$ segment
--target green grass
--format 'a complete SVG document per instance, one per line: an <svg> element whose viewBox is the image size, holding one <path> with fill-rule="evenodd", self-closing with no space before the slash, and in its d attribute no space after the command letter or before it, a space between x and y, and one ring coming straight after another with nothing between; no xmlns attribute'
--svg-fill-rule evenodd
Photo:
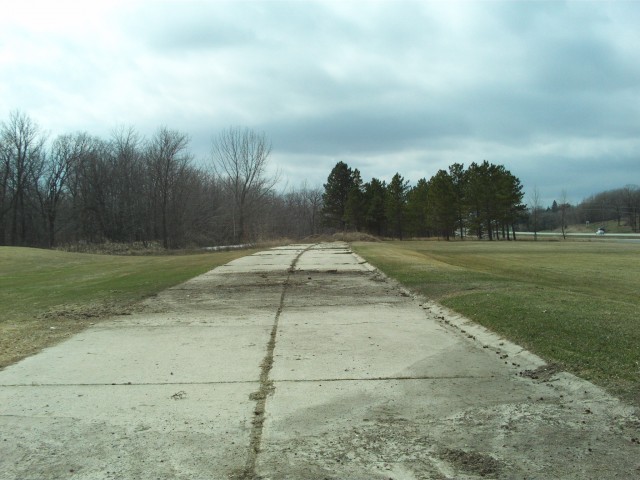
<svg viewBox="0 0 640 480"><path fill-rule="evenodd" d="M640 403L640 244L597 242L460 242L410 241L363 244L354 244L354 249L373 264L411 289L460 313L527 348L549 361L562 365L565 369L594 382L636 404Z"/></svg>
<svg viewBox="0 0 640 480"><path fill-rule="evenodd" d="M109 315L126 311L130 306L143 299L234 259L255 252L251 250L181 255L141 256L120 256L85 254L15 247L0 247L0 368L16 361L64 338Z"/></svg>

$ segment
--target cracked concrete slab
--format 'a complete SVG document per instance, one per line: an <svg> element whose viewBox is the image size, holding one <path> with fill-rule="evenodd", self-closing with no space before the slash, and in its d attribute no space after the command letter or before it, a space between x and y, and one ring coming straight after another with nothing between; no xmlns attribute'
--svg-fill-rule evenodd
<svg viewBox="0 0 640 480"><path fill-rule="evenodd" d="M304 309L287 309L281 317L277 342L276 360L272 375L275 381L282 379L356 379L439 376L488 376L505 374L502 363L473 346L459 340L438 323L425 324L423 312L413 304L405 304L388 305L338 306Z"/></svg>
<svg viewBox="0 0 640 480"><path fill-rule="evenodd" d="M248 398L258 383L207 385L80 385L1 388L0 479L115 479L226 478L244 465L249 442L247 435L247 420L253 413L254 403Z"/></svg>
<svg viewBox="0 0 640 480"><path fill-rule="evenodd" d="M545 365L543 360L439 305L416 298L365 263L343 243L279 247L239 259L147 300L136 314L114 318L0 372L0 479L181 479L220 478L251 479L458 479L637 478L640 474L640 421L632 409L586 381ZM523 374L538 369L542 375Z"/></svg>
<svg viewBox="0 0 640 480"><path fill-rule="evenodd" d="M162 326L126 327L119 324L117 328L99 327L76 335L64 344L64 350L53 348L47 349L37 356L28 358L4 372L0 376L0 385L40 384L92 384L199 383L239 382L256 381L256 368L264 355L264 346L268 339L271 326L226 326L217 328L196 326ZM39 367L44 364L52 367L44 369Z"/></svg>

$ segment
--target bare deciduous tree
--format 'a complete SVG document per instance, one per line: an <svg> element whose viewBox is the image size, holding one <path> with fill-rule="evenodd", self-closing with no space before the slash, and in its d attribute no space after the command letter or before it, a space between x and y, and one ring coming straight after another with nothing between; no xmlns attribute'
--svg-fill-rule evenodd
<svg viewBox="0 0 640 480"><path fill-rule="evenodd" d="M150 141L148 148L148 158L150 174L152 182L152 195L156 209L160 217L160 234L164 248L170 248L169 234L170 222L176 218L170 213L180 213L175 207L180 182L184 176L192 157L188 152L189 137L185 134L162 126Z"/></svg>
<svg viewBox="0 0 640 480"><path fill-rule="evenodd" d="M541 208L541 204L540 193L537 185L533 190L530 196L530 202L531 218L533 222L534 240L538 241L537 240L538 224L538 220L539 212Z"/></svg>
<svg viewBox="0 0 640 480"><path fill-rule="evenodd" d="M640 189L637 185L629 184L624 187L622 191L628 218L628 224L634 233L638 231L638 216L640 213Z"/></svg>
<svg viewBox="0 0 640 480"><path fill-rule="evenodd" d="M0 132L0 245L4 245L5 241L5 216L8 212L10 208L10 198L9 181L12 175L12 162L10 161L11 157L5 147L3 135Z"/></svg>
<svg viewBox="0 0 640 480"><path fill-rule="evenodd" d="M56 222L60 203L67 187L68 178L90 148L92 144L91 138L84 132L73 135L68 134L57 137L53 143L43 169L42 174L36 184L36 192L41 212L46 225L48 246L52 248L55 244Z"/></svg>
<svg viewBox="0 0 640 480"><path fill-rule="evenodd" d="M213 140L212 149L212 158L216 174L220 177L221 183L232 200L232 217L234 228L234 242L239 243L247 241L249 236L246 228L247 222L255 212L260 203L272 190L278 180L278 175L271 176L267 175L267 164L269 155L271 151L271 144L263 133L257 133L251 129L234 127L225 130Z"/></svg>
<svg viewBox="0 0 640 480"><path fill-rule="evenodd" d="M38 176L43 164L44 139L37 125L25 114L15 110L10 115L8 123L3 123L0 128L0 136L2 140L2 149L4 169L8 177L2 181L5 185L2 195L6 195L8 190L10 201L9 210L11 214L11 225L10 238L11 244L16 245L24 243L26 235L27 221L27 211L28 191L34 178Z"/></svg>
<svg viewBox="0 0 640 480"><path fill-rule="evenodd" d="M561 214L561 230L563 238L566 240L566 216L567 210L569 206L567 198L567 192L563 189L561 193L561 203L559 207Z"/></svg>
<svg viewBox="0 0 640 480"><path fill-rule="evenodd" d="M148 174L144 161L144 140L133 127L120 126L113 130L109 144L109 167L114 179L112 208L115 222L114 229L115 237L123 241L146 241L148 233L146 229L150 212L148 199L150 196Z"/></svg>
<svg viewBox="0 0 640 480"><path fill-rule="evenodd" d="M320 221L320 214L322 207L322 196L323 192L320 187L308 187L305 180L301 192L305 200L305 204L307 209L308 215L307 219L310 232L313 235L319 233Z"/></svg>

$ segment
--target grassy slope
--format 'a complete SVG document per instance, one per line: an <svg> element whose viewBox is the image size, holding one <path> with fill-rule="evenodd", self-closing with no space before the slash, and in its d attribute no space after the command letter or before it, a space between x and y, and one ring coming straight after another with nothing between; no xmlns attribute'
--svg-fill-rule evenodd
<svg viewBox="0 0 640 480"><path fill-rule="evenodd" d="M64 338L102 317L127 310L135 302L241 256L253 253L252 250L185 255L141 256L117 256L80 254L36 249L9 247L0 247L0 368L16 361Z"/></svg>
<svg viewBox="0 0 640 480"><path fill-rule="evenodd" d="M640 317L639 310L640 274L640 246L633 244L594 242L468 242L391 242L380 244L355 244L355 250L382 270L414 290L453 309L524 346L550 361L561 364L568 370L601 385L640 405Z"/></svg>

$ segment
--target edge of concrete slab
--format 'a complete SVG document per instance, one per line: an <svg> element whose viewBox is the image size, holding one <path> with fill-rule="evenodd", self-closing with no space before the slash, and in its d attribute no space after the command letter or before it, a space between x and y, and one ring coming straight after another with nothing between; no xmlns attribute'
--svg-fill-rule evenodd
<svg viewBox="0 0 640 480"><path fill-rule="evenodd" d="M358 260L358 263L371 272L378 272L382 274L379 270L368 262L362 257L356 253L351 250L352 255Z"/></svg>
<svg viewBox="0 0 640 480"><path fill-rule="evenodd" d="M370 264L366 263L372 271L384 278L407 296L411 297L426 311L431 313L435 319L446 326L458 331L474 342L479 342L497 352L501 352L511 358L518 358L520 365L525 368L536 369L548 365L545 360L519 345L476 323L472 320L434 301L428 299L408 289L398 281L388 276L382 271Z"/></svg>
<svg viewBox="0 0 640 480"><path fill-rule="evenodd" d="M382 277L416 302L427 312L434 316L435 320L445 327L466 337L471 342L494 351L501 357L505 359L516 375L527 376L541 371L545 382L561 383L566 391L577 391L581 390L592 395L596 398L605 399L608 406L631 416L640 416L640 408L630 404L589 381L564 370L559 369L534 353L485 327L476 323L471 319L408 289L399 282L367 262L373 272ZM544 369L548 369L548 374L544 374ZM538 378L532 375L532 379Z"/></svg>

